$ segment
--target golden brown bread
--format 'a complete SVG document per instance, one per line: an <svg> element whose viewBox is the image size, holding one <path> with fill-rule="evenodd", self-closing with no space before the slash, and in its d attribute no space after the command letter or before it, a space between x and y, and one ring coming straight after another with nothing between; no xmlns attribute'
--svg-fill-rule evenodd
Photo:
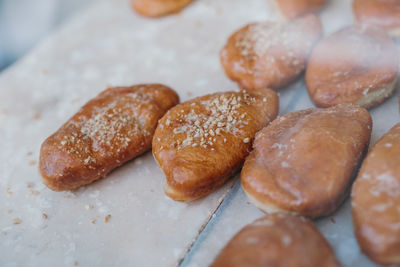
<svg viewBox="0 0 400 267"><path fill-rule="evenodd" d="M235 235L220 253L215 260L211 267L247 267L263 266L286 267L312 267L310 266L336 267L340 266L330 245L323 236L310 221L304 218L282 213L276 213L261 218L248 225Z"/></svg>
<svg viewBox="0 0 400 267"><path fill-rule="evenodd" d="M317 44L311 55L306 72L306 85L311 98L317 106L323 107L327 107L342 103L355 103L367 108L375 106L381 103L389 97L395 88L395 84L397 80L398 66L398 55L395 44L384 31L376 27L356 26L352 26L340 30L331 35Z"/></svg>
<svg viewBox="0 0 400 267"><path fill-rule="evenodd" d="M294 19L307 14L314 13L318 12L325 4L327 0L272 0L279 9L279 10L284 17L288 19Z"/></svg>
<svg viewBox="0 0 400 267"><path fill-rule="evenodd" d="M367 254L370 258L379 264L392 265L400 266L400 160L400 124L397 124L379 140L369 153L363 163L362 167L354 184L352 192L352 210L355 233L359 244L363 252Z"/></svg>
<svg viewBox="0 0 400 267"><path fill-rule="evenodd" d="M139 14L150 17L159 17L179 12L182 9L191 3L194 0L130 0L133 7Z"/></svg>
<svg viewBox="0 0 400 267"><path fill-rule="evenodd" d="M242 185L244 190L252 203L265 212L285 211L313 218L330 214L335 211L346 196L354 173L369 143L372 125L372 120L367 110L356 105L350 104L343 104L327 109L311 109L290 113L279 117L268 126L257 133L253 147L254 149L246 159L242 172Z"/></svg>
<svg viewBox="0 0 400 267"><path fill-rule="evenodd" d="M150 149L153 135L158 121L169 108L176 105L179 101L178 95L171 89L163 85L157 84L144 84L130 87L119 87L107 89L86 104L55 133L45 140L41 148L39 169L45 184L51 189L57 191L70 190L92 182L104 176L118 166Z"/></svg>
<svg viewBox="0 0 400 267"><path fill-rule="evenodd" d="M231 92L217 93L196 98L176 106L170 110L160 121L153 139L153 154L166 176L165 193L174 200L183 201L190 201L208 194L221 185L240 168L245 158L249 153L255 133L275 118L278 113L278 95L270 89L261 89L248 94L244 92Z"/></svg>
<svg viewBox="0 0 400 267"><path fill-rule="evenodd" d="M263 22L250 24L240 29L231 36L222 50L220 54L220 59L223 67L228 77L239 84L242 88L248 90L262 88L268 88L279 89L291 83L304 69L309 54L314 44L320 37L322 29L320 20L314 15L309 15L290 22L281 23L271 22Z"/></svg>
<svg viewBox="0 0 400 267"><path fill-rule="evenodd" d="M360 24L369 24L381 27L387 30L388 34L394 37L400 37L400 1L396 0L354 0L353 5L353 10L356 21Z"/></svg>

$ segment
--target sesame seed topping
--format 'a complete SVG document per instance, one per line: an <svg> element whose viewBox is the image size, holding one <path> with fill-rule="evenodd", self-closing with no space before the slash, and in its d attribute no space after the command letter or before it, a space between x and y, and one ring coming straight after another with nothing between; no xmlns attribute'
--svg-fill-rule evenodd
<svg viewBox="0 0 400 267"><path fill-rule="evenodd" d="M180 140L174 143L178 150L187 147L213 148L219 141L227 142L226 134L237 136L243 133L242 128L248 124L249 118L245 119L244 113L239 109L254 102L255 98L243 92L240 93L224 94L216 94L212 97L206 100L191 103L185 113L179 112L175 114L176 118L170 117L165 120L165 125L168 125L172 120L175 127L172 132L177 135L181 135Z"/></svg>
<svg viewBox="0 0 400 267"><path fill-rule="evenodd" d="M249 143L250 142L250 138L244 138L243 141L245 143Z"/></svg>

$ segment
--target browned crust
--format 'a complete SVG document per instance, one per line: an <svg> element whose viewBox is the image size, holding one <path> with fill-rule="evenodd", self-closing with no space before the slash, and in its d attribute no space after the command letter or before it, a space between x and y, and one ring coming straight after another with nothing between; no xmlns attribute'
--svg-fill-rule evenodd
<svg viewBox="0 0 400 267"><path fill-rule="evenodd" d="M194 1L192 0L131 0L132 6L136 12L144 16L151 17L161 17L167 15L173 14L178 12L188 5Z"/></svg>
<svg viewBox="0 0 400 267"><path fill-rule="evenodd" d="M336 267L340 266L329 243L310 221L304 218L282 213L268 215L259 219L248 225L235 235L223 249L214 261L211 267L260 266L271 266L304 267L315 266Z"/></svg>
<svg viewBox="0 0 400 267"><path fill-rule="evenodd" d="M362 24L368 24L381 27L387 30L390 35L400 35L400 2L396 0L353 0L353 10L357 23Z"/></svg>
<svg viewBox="0 0 400 267"><path fill-rule="evenodd" d="M316 13L325 5L326 1L327 0L274 0L279 8L279 9L283 16L287 18L288 19L294 19L310 13Z"/></svg>
<svg viewBox="0 0 400 267"><path fill-rule="evenodd" d="M220 52L220 60L227 76L232 80L238 83L243 89L250 90L260 88L269 88L278 89L287 85L297 78L299 74L303 71L310 52L315 42L320 38L322 31L322 26L320 20L314 15L310 15L305 17L297 19L293 21L280 24L271 22L255 23L247 25L240 29L230 36L226 44ZM276 32L268 33L268 29L280 27ZM264 45L266 49L260 49Z"/></svg>
<svg viewBox="0 0 400 267"><path fill-rule="evenodd" d="M351 26L338 31L324 39L316 46L311 55L307 68L305 77L307 89L311 98L316 105L320 107L328 107L342 103L357 103L362 104L366 109L380 104L390 96L394 89L398 71L398 59L396 46L390 38L383 30L374 27L356 26ZM369 101L362 101L366 97L370 97ZM380 91L384 93L376 93Z"/></svg>
<svg viewBox="0 0 400 267"><path fill-rule="evenodd" d="M247 158L242 170L242 185L249 198L257 207L266 212L285 211L313 218L328 215L335 211L346 196L354 174L369 143L372 125L372 121L368 111L356 105L348 104L343 104L327 109L311 109L295 112L279 117L269 126L257 133L252 152Z"/></svg>
<svg viewBox="0 0 400 267"><path fill-rule="evenodd" d="M190 201L208 194L220 186L240 168L251 147L251 143L256 132L276 117L278 113L278 96L271 89L261 89L256 92L249 94L242 92L228 92L211 94L188 101L173 108L162 118L153 138L153 154L166 176L166 194L175 200L182 201ZM207 119L212 118L211 112L212 108L207 104L217 99L233 99L244 98L245 95L255 100L250 103L238 105L237 114L232 114L227 111L225 115L221 113L222 119L218 121L226 125L219 128L218 123L213 121L213 126L205 128L205 120L202 116ZM192 137L196 134L187 134L188 130L183 132L179 130L188 128L207 129L200 137ZM226 119L230 117L230 121L237 121L237 126L233 126L232 129L242 129L239 131L223 131L228 124ZM196 121L190 122L192 116L196 117ZM203 137L206 143L200 142ZM194 140L186 143L189 139Z"/></svg>
<svg viewBox="0 0 400 267"><path fill-rule="evenodd" d="M39 170L46 185L51 189L56 191L71 190L94 181L107 175L110 171L151 148L151 141L158 121L167 110L179 102L179 96L171 89L161 84L146 84L129 87L108 88L86 104L56 132L44 141L41 148Z"/></svg>
<svg viewBox="0 0 400 267"><path fill-rule="evenodd" d="M400 124L397 124L380 139L371 150L365 160L354 184L352 192L352 208L353 222L356 236L359 244L363 252L378 264L391 265L400 265L400 166L399 162L400 154Z"/></svg>

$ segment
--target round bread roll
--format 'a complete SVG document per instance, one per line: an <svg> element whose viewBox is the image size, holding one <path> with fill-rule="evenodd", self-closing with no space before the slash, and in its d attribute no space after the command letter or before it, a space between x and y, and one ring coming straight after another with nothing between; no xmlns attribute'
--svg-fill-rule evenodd
<svg viewBox="0 0 400 267"><path fill-rule="evenodd" d="M218 267L272 266L277 267L308 267L313 266L336 267L340 266L329 243L310 221L304 218L282 213L277 213L266 216L257 220L243 228L240 232L235 235L217 257L211 267Z"/></svg>
<svg viewBox="0 0 400 267"><path fill-rule="evenodd" d="M272 90L264 88L247 94L245 91L235 92L224 92L207 95L193 99L178 105L168 111L160 121L155 132L152 145L154 157L166 176L165 193L174 200L181 201L190 201L209 194L220 186L240 169L251 148L252 142L256 133L278 116L279 100L277 94Z"/></svg>
<svg viewBox="0 0 400 267"><path fill-rule="evenodd" d="M371 133L372 121L368 111L355 104L343 104L327 109L311 109L294 112L279 117L266 127L257 133L253 146L253 150L247 158L242 170L242 186L250 201L261 210L268 213L284 211L312 218L328 215L334 212L348 194L350 184L364 153L368 147Z"/></svg>
<svg viewBox="0 0 400 267"><path fill-rule="evenodd" d="M363 252L367 254L370 258L379 264L400 266L400 161L400 124L397 124L376 143L364 161L362 167L354 184L352 192L352 210L355 233L359 244Z"/></svg>
<svg viewBox="0 0 400 267"><path fill-rule="evenodd" d="M137 12L142 15L150 17L159 17L179 12L182 9L194 0L131 0L132 5L134 9Z"/></svg>
<svg viewBox="0 0 400 267"><path fill-rule="evenodd" d="M320 20L314 15L309 15L290 22L279 23L273 22L262 22L250 24L240 29L231 36L222 50L220 54L221 63L228 77L234 81L238 82L242 88L248 90L262 88L267 88L278 89L287 85L293 81L303 71L310 52L314 44L320 37L322 29Z"/></svg>
<svg viewBox="0 0 400 267"><path fill-rule="evenodd" d="M320 42L315 48L310 58L306 73L306 83L307 89L311 98L318 107L329 107L341 103L356 103L366 108L370 108L381 103L391 95L395 88L397 79L398 65L398 55L395 44L387 34L382 30L376 27L352 26L338 31Z"/></svg>
<svg viewBox="0 0 400 267"><path fill-rule="evenodd" d="M327 0L270 0L270 1L278 10L283 17L287 19L292 19L297 18L304 15L317 12L325 5L326 1Z"/></svg>
<svg viewBox="0 0 400 267"><path fill-rule="evenodd" d="M378 26L386 29L389 34L394 37L400 37L400 1L396 0L354 0L353 4L353 8L354 14L356 21L360 24L368 24Z"/></svg>

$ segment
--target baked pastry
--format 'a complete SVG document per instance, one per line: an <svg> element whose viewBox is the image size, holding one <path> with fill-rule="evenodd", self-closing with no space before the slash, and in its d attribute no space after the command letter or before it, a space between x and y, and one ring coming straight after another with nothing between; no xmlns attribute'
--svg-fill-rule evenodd
<svg viewBox="0 0 400 267"><path fill-rule="evenodd" d="M194 0L131 0L131 3L135 11L142 15L150 17L159 17L179 12L182 9L191 3Z"/></svg>
<svg viewBox="0 0 400 267"><path fill-rule="evenodd" d="M163 116L166 111L179 102L178 95L171 89L161 84L144 84L130 87L119 87L107 89L86 104L56 132L44 141L41 147L39 169L45 184L51 189L56 191L71 190L83 185L88 184L108 174L110 171L151 148L151 141L159 119Z"/></svg>
<svg viewBox="0 0 400 267"><path fill-rule="evenodd" d="M165 193L174 200L183 201L190 201L205 196L220 186L241 167L244 160L251 149L251 144L256 132L273 120L278 115L278 96L274 91L264 88L252 93L238 92L231 92L217 93L199 97L176 106L167 112L165 116L160 120L153 139L153 154L166 176Z"/></svg>
<svg viewBox="0 0 400 267"><path fill-rule="evenodd" d="M289 267L308 267L313 266L336 267L340 266L329 243L310 221L304 218L282 213L276 213L261 218L248 225L235 235L216 258L211 267L260 266Z"/></svg>
<svg viewBox="0 0 400 267"><path fill-rule="evenodd" d="M394 37L400 37L400 1L396 0L354 0L353 5L353 10L356 21L360 24L368 24L378 26L383 28L387 30L388 34Z"/></svg>
<svg viewBox="0 0 400 267"><path fill-rule="evenodd" d="M364 161L362 167L354 184L352 192L352 211L355 233L359 244L363 252L367 254L370 258L379 264L400 266L400 166L399 162L400 156L400 124L397 124L376 143Z"/></svg>
<svg viewBox="0 0 400 267"><path fill-rule="evenodd" d="M314 15L310 15L288 22L262 22L250 24L240 29L231 36L222 50L220 54L220 59L223 67L228 77L239 84L242 88L248 90L268 87L269 88L278 89L290 84L304 69L309 54L314 44L321 36L322 28L320 20Z"/></svg>
<svg viewBox="0 0 400 267"><path fill-rule="evenodd" d="M342 104L328 109L311 109L294 112L281 116L259 132L256 136L253 147L254 149L247 158L242 170L242 186L250 201L261 210L268 213L280 211L284 211L312 218L328 215L335 211L347 195L355 171L368 147L371 133L372 120L367 110L356 105L350 104Z"/></svg>
<svg viewBox="0 0 400 267"><path fill-rule="evenodd" d="M325 5L326 1L327 0L270 0L277 8L280 12L283 17L287 19L292 19L297 18L304 15L317 12Z"/></svg>
<svg viewBox="0 0 400 267"><path fill-rule="evenodd" d="M395 44L385 32L380 29L375 27L357 26L352 26L340 30L318 43L311 55L306 72L306 85L311 98L317 106L324 107L329 107L341 103L355 103L367 108L375 106L381 103L389 97L394 90L397 79L398 65L398 56Z"/></svg>

